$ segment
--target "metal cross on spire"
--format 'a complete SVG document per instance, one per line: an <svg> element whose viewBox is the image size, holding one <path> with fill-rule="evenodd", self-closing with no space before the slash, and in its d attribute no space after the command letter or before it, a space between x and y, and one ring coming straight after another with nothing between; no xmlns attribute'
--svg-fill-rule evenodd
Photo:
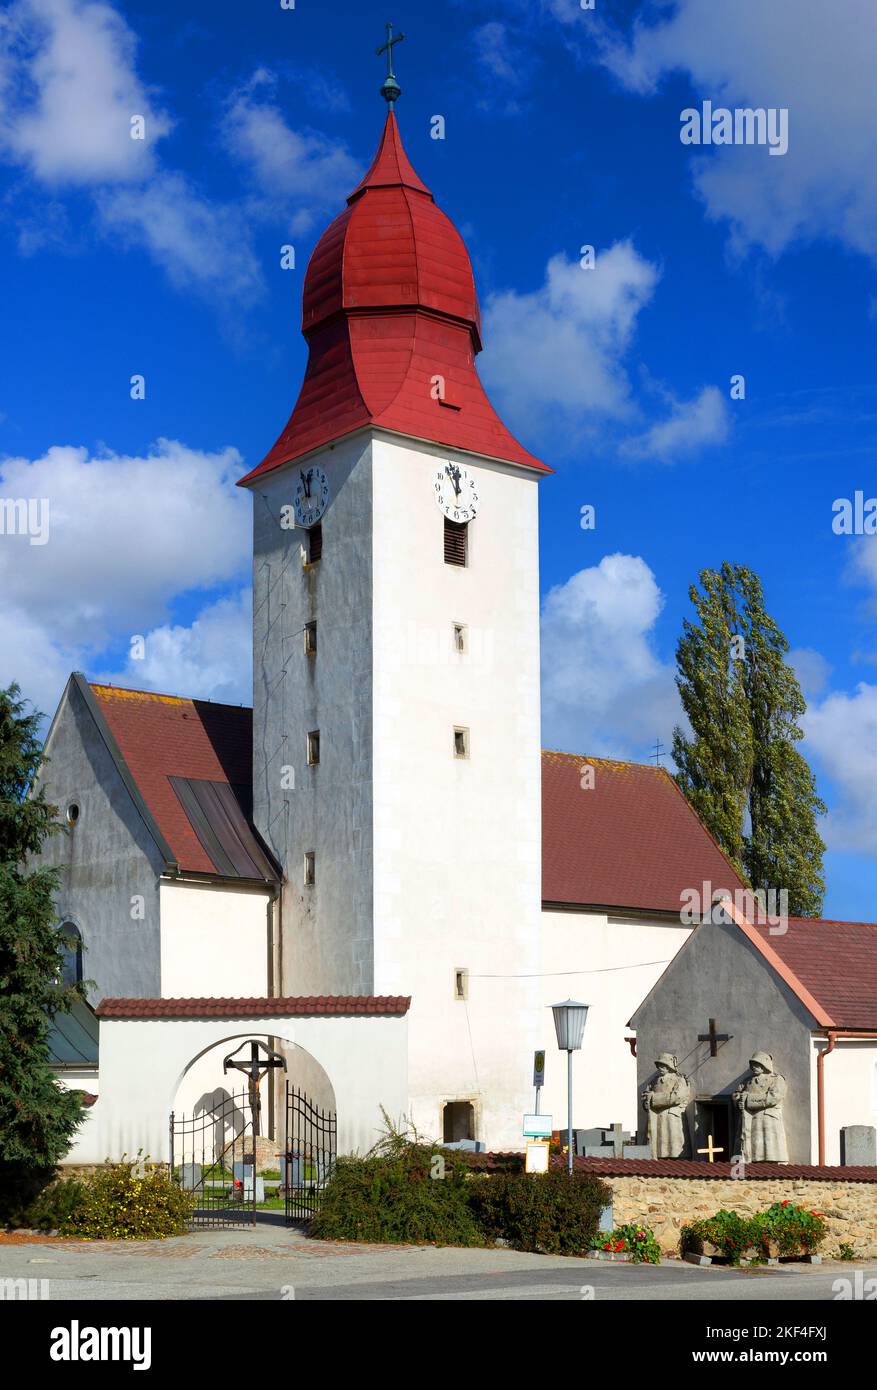
<svg viewBox="0 0 877 1390"><path fill-rule="evenodd" d="M393 110L395 102L401 94L401 89L397 81L393 68L393 46L404 39L404 34L400 33L394 37L392 21L386 24L387 34L387 42L376 50L377 57L387 52L387 76L380 89L381 93L388 104L390 110Z"/></svg>

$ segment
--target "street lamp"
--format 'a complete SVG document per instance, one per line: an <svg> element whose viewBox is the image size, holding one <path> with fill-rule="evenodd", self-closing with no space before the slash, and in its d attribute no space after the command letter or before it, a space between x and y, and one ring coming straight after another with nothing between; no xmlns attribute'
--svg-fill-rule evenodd
<svg viewBox="0 0 877 1390"><path fill-rule="evenodd" d="M552 1006L558 1046L560 1050L566 1050L568 1057L568 1150L567 1165L570 1176L573 1171L573 1102L572 1079L572 1053L581 1048L584 1030L589 1006L572 1000L568 1000Z"/></svg>

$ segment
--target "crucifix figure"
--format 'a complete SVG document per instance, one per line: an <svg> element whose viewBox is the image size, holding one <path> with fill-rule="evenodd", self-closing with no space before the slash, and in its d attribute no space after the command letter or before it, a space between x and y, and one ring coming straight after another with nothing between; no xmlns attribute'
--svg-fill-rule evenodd
<svg viewBox="0 0 877 1390"><path fill-rule="evenodd" d="M724 1148L714 1146L713 1137L710 1133L708 1140L707 1147L696 1150L698 1154L707 1154L709 1163L713 1163L716 1155L724 1152Z"/></svg>
<svg viewBox="0 0 877 1390"><path fill-rule="evenodd" d="M236 1069L244 1073L248 1079L248 1090L253 1126L254 1139L260 1134L261 1104L259 1089L261 1081L272 1069L282 1067L286 1071L286 1062L282 1056L259 1041L253 1039L249 1044L251 1057L236 1059L237 1053L231 1054L223 1060L223 1072L227 1073L229 1069ZM237 1051L239 1052L248 1045L244 1043ZM265 1055L260 1057L260 1048Z"/></svg>
<svg viewBox="0 0 877 1390"><path fill-rule="evenodd" d="M404 34L400 33L394 37L392 23L388 22L386 26L387 32L387 42L376 50L377 57L387 52L387 76L380 89L381 93L388 104L390 110L394 109L394 104L401 94L401 89L396 79L393 69L393 46L404 39Z"/></svg>
<svg viewBox="0 0 877 1390"><path fill-rule="evenodd" d="M709 1026L709 1030L707 1033L698 1035L698 1041L710 1042L710 1055L714 1057L718 1055L718 1043L730 1040L732 1035L725 1033L716 1033L716 1021L713 1017L708 1020Z"/></svg>

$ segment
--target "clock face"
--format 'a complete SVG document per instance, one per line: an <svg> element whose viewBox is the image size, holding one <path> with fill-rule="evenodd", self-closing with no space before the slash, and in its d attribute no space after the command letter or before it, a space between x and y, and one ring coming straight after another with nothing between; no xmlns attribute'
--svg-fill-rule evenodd
<svg viewBox="0 0 877 1390"><path fill-rule="evenodd" d="M296 484L294 505L296 520L301 527L311 527L322 517L329 499L329 487L328 480L323 470L319 466L313 465L299 469L299 477Z"/></svg>
<svg viewBox="0 0 877 1390"><path fill-rule="evenodd" d="M462 524L471 521L475 516L478 509L479 499L475 480L466 469L448 461L436 472L434 482L434 493L438 506L449 520Z"/></svg>

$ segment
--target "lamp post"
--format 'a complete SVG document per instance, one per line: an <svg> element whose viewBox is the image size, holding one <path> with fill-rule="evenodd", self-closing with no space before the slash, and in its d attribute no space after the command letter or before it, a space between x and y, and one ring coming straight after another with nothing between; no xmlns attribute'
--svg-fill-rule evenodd
<svg viewBox="0 0 877 1390"><path fill-rule="evenodd" d="M572 1000L552 1006L558 1046L560 1050L566 1050L568 1058L568 1149L567 1166L570 1176L573 1171L573 1102L572 1079L572 1053L581 1048L584 1030L589 1006Z"/></svg>

